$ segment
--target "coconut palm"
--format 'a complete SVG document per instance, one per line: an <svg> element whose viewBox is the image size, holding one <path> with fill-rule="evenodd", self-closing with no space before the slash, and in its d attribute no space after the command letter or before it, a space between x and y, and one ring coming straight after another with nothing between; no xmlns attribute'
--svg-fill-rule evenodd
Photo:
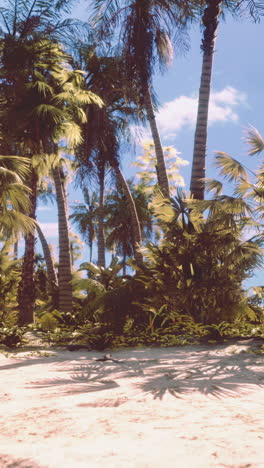
<svg viewBox="0 0 264 468"><path fill-rule="evenodd" d="M236 0L222 1L224 0L207 0L199 3L204 4L204 9L202 17L203 35L201 47L203 55L202 69L200 83L196 126L194 143L194 147L190 188L192 195L195 199L204 199L204 192L205 188L203 179L205 178L206 156L207 133L208 121L208 114L212 75L212 71L215 43L221 11L222 7L227 9L233 13L238 13L244 8L248 8L251 15L256 21L264 12L263 2L244 0L240 1Z"/></svg>
<svg viewBox="0 0 264 468"><path fill-rule="evenodd" d="M169 197L169 186L161 143L155 118L153 99L152 77L156 61L163 69L171 61L173 54L172 42L182 37L188 20L193 17L196 2L169 0L132 0L109 2L102 0L95 0L95 9L97 13L96 21L105 34L113 33L119 28L119 46L124 68L130 89L134 82L135 95L139 95L138 106L145 108L151 129L156 152L158 182L165 197Z"/></svg>
<svg viewBox="0 0 264 468"><path fill-rule="evenodd" d="M91 106L87 109L87 123L83 128L83 135L84 139L83 143L80 147L77 156L80 163L80 174L90 176L92 161L95 162L93 166L97 170L93 172L99 183L100 191L98 229L97 235L98 251L98 261L100 266L105 265L104 254L103 202L104 196L104 180L106 174L109 168L116 179L124 189L127 197L129 209L131 213L132 227L134 234L134 254L136 259L140 264L142 257L137 247L141 244L141 234L140 227L134 201L119 165L119 158L121 143L128 132L128 119L132 118L135 113L134 109L127 105L124 97L123 88L123 79L120 73L120 60L114 56L98 56L95 52L94 48L88 45L80 44L80 58L82 67L86 69L87 73L87 87L101 96L105 104L102 108Z"/></svg>

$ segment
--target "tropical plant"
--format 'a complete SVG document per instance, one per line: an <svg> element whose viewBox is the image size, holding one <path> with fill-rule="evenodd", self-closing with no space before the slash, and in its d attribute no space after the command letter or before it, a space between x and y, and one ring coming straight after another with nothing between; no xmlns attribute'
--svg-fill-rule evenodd
<svg viewBox="0 0 264 468"><path fill-rule="evenodd" d="M77 202L72 207L74 211L72 213L69 218L76 226L78 231L83 239L88 245L90 250L90 256L89 261L92 262L93 250L93 244L96 237L96 225L98 202L98 197L95 191L91 193L86 187L83 187L83 191L84 203Z"/></svg>
<svg viewBox="0 0 264 468"><path fill-rule="evenodd" d="M122 318L117 314L113 317L109 311L110 309L107 304L107 300L110 294L115 295L118 290L125 284L127 280L121 276L119 274L123 267L123 265L120 261L119 257L114 257L111 262L108 268L101 267L89 262L85 262L80 265L80 271L86 271L88 278L77 278L73 282L74 288L78 290L86 290L88 294L87 299L84 303L84 308L85 310L83 314L90 319L102 322L122 322Z"/></svg>
<svg viewBox="0 0 264 468"><path fill-rule="evenodd" d="M215 155L214 165L220 170L220 176L222 176L230 183L235 182L234 193L237 197L238 201L237 203L242 202L243 199L249 201L251 208L251 216L256 219L251 221L253 227L257 220L261 221L263 218L262 214L263 210L263 161L255 172L242 163L225 152L216 152ZM248 155L251 156L259 155L264 149L264 141L259 131L252 126L246 130L245 142L248 144ZM205 184L208 191L212 191L218 196L223 192L223 185L220 181L213 179L205 179Z"/></svg>
<svg viewBox="0 0 264 468"><path fill-rule="evenodd" d="M146 259L146 266L142 270L138 269L135 280L145 284L146 296L146 307L154 306L158 309L165 304L168 314L177 313L191 315L197 321L208 324L213 323L219 323L224 320L230 321L240 314L244 314L253 318L254 312L248 305L242 283L255 266L260 266L262 262L262 238L254 238L242 241L242 234L245 224L241 217L241 204L236 204L236 199L226 198L206 202L202 204L187 202L181 193L170 203L165 201L161 196L156 196L152 202L152 207L164 230L164 238L159 246L148 243L143 252Z"/></svg>
<svg viewBox="0 0 264 468"><path fill-rule="evenodd" d="M4 236L5 238L16 237L21 233L29 233L33 231L35 226L34 221L25 215L30 206L29 196L30 194L30 189L25 184L25 178L30 171L30 163L29 159L22 158L18 156L0 156L0 176L1 180L0 187L0 234Z"/></svg>
<svg viewBox="0 0 264 468"><path fill-rule="evenodd" d="M109 250L118 255L122 255L123 270L123 274L126 275L126 258L133 256L133 248L134 244L130 210L128 208L127 198L122 186L116 185L118 186L107 195L105 204L106 224L106 245ZM150 238L152 231L152 217L148 207L148 198L145 192L139 187L133 187L132 182L128 181L128 186L133 197L139 221L143 239L147 239Z"/></svg>
<svg viewBox="0 0 264 468"><path fill-rule="evenodd" d="M17 307L17 300L16 302L18 285L20 280L20 261L11 259L10 252L11 242L4 242L2 237L1 242L2 245L0 251L0 321L4 322L10 313L15 311Z"/></svg>

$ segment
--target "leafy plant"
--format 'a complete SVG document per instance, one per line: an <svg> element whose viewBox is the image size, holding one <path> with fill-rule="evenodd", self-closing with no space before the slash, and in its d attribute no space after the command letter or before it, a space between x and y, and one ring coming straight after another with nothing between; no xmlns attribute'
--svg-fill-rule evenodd
<svg viewBox="0 0 264 468"><path fill-rule="evenodd" d="M16 295L17 297L17 290L21 275L19 270L20 264L20 260L12 260L10 256L10 249L12 244L8 242L5 242L0 250L0 320L5 321L16 308L17 306Z"/></svg>
<svg viewBox="0 0 264 468"><path fill-rule="evenodd" d="M166 312L169 316L174 313L192 316L196 321L206 324L217 324L223 321L231 321L242 315L252 320L256 319L256 314L248 302L246 295L242 287L243 280L250 275L253 268L262 264L261 238L255 238L245 241L241 239L244 225L238 210L238 204L224 198L194 203L185 198L182 192L178 191L177 197L172 201L165 200L160 194L153 198L151 206L164 231L164 237L159 246L149 242L142 251L146 259L145 266L136 268L137 270L134 281L144 286L144 294L141 300L142 307L148 315L154 315L158 326L162 324L161 317L164 313L163 305L166 305Z"/></svg>
<svg viewBox="0 0 264 468"><path fill-rule="evenodd" d="M59 311L55 310L51 311L43 311L40 316L36 319L36 324L39 325L42 330L49 331L55 330L58 326L60 322L61 320L62 322L62 317Z"/></svg>
<svg viewBox="0 0 264 468"><path fill-rule="evenodd" d="M23 342L23 336L26 331L26 328L17 326L9 327L2 326L1 328L0 326L0 344L2 344L8 347L16 347L22 344Z"/></svg>

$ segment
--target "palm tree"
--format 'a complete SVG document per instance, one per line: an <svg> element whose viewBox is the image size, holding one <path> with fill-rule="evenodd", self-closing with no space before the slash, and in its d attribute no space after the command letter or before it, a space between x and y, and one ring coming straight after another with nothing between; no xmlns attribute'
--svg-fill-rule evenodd
<svg viewBox="0 0 264 468"><path fill-rule="evenodd" d="M117 185L116 189L112 190L106 198L105 208L106 220L106 245L109 250L115 251L117 255L122 255L123 273L124 275L126 272L126 259L134 254L134 247L133 233L131 219L131 213L128 207L127 196L122 185L118 184ZM128 180L127 184L129 188L135 204L141 228L143 239L148 239L152 232L152 217L148 207L148 200L146 194L138 186L137 188L133 187L132 182Z"/></svg>
<svg viewBox="0 0 264 468"><path fill-rule="evenodd" d="M212 71L215 43L221 10L222 6L228 8L231 12L235 13L244 7L248 7L250 13L255 20L262 14L264 9L263 2L255 2L247 0L237 1L239 0L232 0L225 2L222 0L209 0L202 2L205 6L202 17L202 22L204 30L201 47L203 54L203 58L202 69L199 92L197 118L194 143L194 147L190 189L193 198L203 200L205 187L203 179L205 179L206 153L208 118L208 114L212 75Z"/></svg>
<svg viewBox="0 0 264 468"><path fill-rule="evenodd" d="M79 71L75 72L65 68L67 57L58 45L44 39L32 41L30 40L23 45L26 53L30 52L27 73L21 78L15 98L7 109L9 120L15 115L16 126L9 125L9 132L17 142L19 138L23 143L22 149L29 155L39 154L44 158L44 151L48 153L53 152L54 143L61 138L67 138L70 143L76 144L80 138L80 132L77 122L86 118L80 107L91 102L96 102L101 105L102 101L87 91L81 89L82 75ZM26 237L26 254L24 258L24 270L19 295L19 299L22 321L32 321L34 298L34 282L33 278L34 264L34 246L35 242L33 234ZM70 283L71 279L69 268L70 262L66 258L65 248L61 248L61 258L60 269L64 272L59 275L59 282L63 283L63 287L71 289ZM28 182L31 189L31 218L35 218L37 187L38 179L36 171L32 166L32 172ZM72 293L62 293L64 288L60 287L61 301L60 307L64 310L70 311L71 307L68 300ZM7 96L13 92L12 81L12 68L4 68L6 79ZM63 199L62 189L56 167L54 167L57 194L61 210ZM67 233L66 227L59 232L65 237ZM64 268L69 269L66 276ZM60 220L65 218L65 212ZM26 63L23 72L25 73Z"/></svg>
<svg viewBox="0 0 264 468"><path fill-rule="evenodd" d="M79 203L74 206L74 210L69 218L76 226L78 231L81 235L84 241L88 244L90 251L90 256L89 261L92 262L93 250L93 245L96 235L96 222L98 210L98 195L94 192L90 193L88 189L84 186L83 191L84 203Z"/></svg>
<svg viewBox="0 0 264 468"><path fill-rule="evenodd" d="M99 183L100 191L98 229L98 257L99 265L103 267L104 261L104 233L103 220L104 178L109 168L116 179L124 189L127 197L129 209L131 212L132 228L134 233L134 254L138 263L142 262L142 257L137 247L141 244L141 232L135 205L128 186L119 165L119 158L121 142L126 134L128 129L128 119L132 117L135 112L126 102L124 98L122 76L120 76L120 60L113 56L97 56L93 47L79 43L81 66L87 70L87 88L100 95L105 103L105 107L99 108L91 105L87 110L87 123L83 127L83 143L80 147L77 156L80 163L80 174L91 176L91 166L93 161L93 167L98 169L93 172Z"/></svg>
<svg viewBox="0 0 264 468"><path fill-rule="evenodd" d="M125 4L119 1L109 2L102 0L95 0L95 7L97 14L96 20L99 24L102 31L106 34L115 32L116 28L120 28L119 36L119 46L127 79L127 90L134 84L135 95L139 95L138 106L145 108L149 122L155 147L157 162L157 172L158 182L165 197L169 197L169 186L163 152L154 113L152 79L155 64L158 60L162 69L171 61L173 53L172 41L182 36L188 19L192 18L195 4L187 1L182 2L175 0L126 0Z"/></svg>

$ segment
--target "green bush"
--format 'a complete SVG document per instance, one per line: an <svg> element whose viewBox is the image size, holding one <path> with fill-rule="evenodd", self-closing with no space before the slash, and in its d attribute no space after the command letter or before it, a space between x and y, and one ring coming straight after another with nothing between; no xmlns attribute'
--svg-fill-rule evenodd
<svg viewBox="0 0 264 468"><path fill-rule="evenodd" d="M8 347L15 347L20 346L23 342L23 336L26 331L25 327L14 326L10 327L3 326L1 327L0 328L0 344L4 345Z"/></svg>

